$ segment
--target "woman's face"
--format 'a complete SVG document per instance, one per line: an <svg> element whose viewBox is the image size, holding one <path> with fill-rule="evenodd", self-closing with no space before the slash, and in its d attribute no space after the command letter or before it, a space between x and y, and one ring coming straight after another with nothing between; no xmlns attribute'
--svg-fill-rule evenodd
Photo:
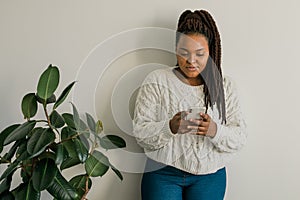
<svg viewBox="0 0 300 200"><path fill-rule="evenodd" d="M186 35L182 34L179 39L176 49L176 53L177 61L181 71L183 72L187 79L188 78L197 78L197 77L204 69L206 65L209 55L209 51L208 42L205 36L204 36L200 34L190 34Z"/></svg>

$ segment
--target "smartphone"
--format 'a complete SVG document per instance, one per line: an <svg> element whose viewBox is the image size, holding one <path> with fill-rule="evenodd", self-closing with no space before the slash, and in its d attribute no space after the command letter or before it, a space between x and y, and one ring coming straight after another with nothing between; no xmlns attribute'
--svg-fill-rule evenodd
<svg viewBox="0 0 300 200"><path fill-rule="evenodd" d="M188 109L188 113L186 117L186 120L194 119L198 119L201 120L202 118L200 115L200 113L205 113L205 109L200 107L195 107Z"/></svg>

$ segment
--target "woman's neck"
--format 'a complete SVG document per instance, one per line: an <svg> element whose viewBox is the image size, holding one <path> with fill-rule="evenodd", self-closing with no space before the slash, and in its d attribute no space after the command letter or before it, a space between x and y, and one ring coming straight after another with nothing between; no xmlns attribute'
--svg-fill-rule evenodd
<svg viewBox="0 0 300 200"><path fill-rule="evenodd" d="M203 84L203 83L202 79L198 76L199 77L188 77L183 73L179 67L178 67L173 71L175 71L175 75L183 82L189 85L194 86L198 86Z"/></svg>

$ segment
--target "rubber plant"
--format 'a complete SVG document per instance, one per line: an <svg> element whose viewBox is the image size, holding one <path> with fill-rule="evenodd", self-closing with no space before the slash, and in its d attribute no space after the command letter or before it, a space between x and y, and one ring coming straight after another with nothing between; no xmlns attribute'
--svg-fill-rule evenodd
<svg viewBox="0 0 300 200"><path fill-rule="evenodd" d="M126 147L126 142L120 137L116 135L105 135L101 120L95 121L93 117L87 113L83 117L79 115L75 105L71 103L72 112L60 114L57 108L64 102L75 83L75 81L71 83L63 90L58 98L54 94L59 84L60 75L58 67L50 65L40 76L35 93L29 93L24 96L21 103L21 109L24 116L25 122L20 124L13 124L4 129L0 134L0 165L7 165L3 172L0 172L0 199L37 200L41 198L41 191L47 190L56 200L86 199L92 185L92 177L102 177L110 168L123 181L123 177L119 170L110 163L109 159L105 154L106 150ZM78 165L82 165L82 173L76 175L68 180L63 173L64 170ZM14 176L20 176L21 184L12 187ZM44 119L35 119L39 107L41 106Z"/></svg>

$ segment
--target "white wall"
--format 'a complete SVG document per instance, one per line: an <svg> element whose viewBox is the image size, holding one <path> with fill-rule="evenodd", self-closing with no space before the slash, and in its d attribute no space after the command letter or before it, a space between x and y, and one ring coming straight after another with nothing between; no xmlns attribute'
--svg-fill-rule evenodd
<svg viewBox="0 0 300 200"><path fill-rule="evenodd" d="M0 113L0 130L4 129L9 124L22 121L20 102L25 93L35 91L38 75L51 63L59 66L61 71L61 90L70 82L82 76L72 100L77 101L80 110L92 112L103 120L106 131L116 133L127 139L128 146L124 154L132 152L134 156L119 160L118 153L112 153L112 161L124 169L124 181L120 182L112 172L100 179L93 179L93 187L89 194L89 199L130 200L139 198L140 173L127 172L141 167L143 163L135 163L135 155L140 155L140 150L129 135L122 132L122 128L117 126L111 111L111 104L112 91L119 79L137 66L153 62L164 65L173 63L172 56L167 52L147 49L137 50L113 59L103 74L94 73L83 67L94 56L101 61L102 55L92 55L98 49L101 42L113 40L128 30L146 27L160 27L174 29L179 15L185 9L207 9L214 15L221 33L223 48L223 68L225 73L233 77L238 84L248 125L249 140L247 145L241 152L228 166L228 181L227 200L238 200L269 199L276 200L300 198L300 192L298 185L300 160L296 153L300 152L298 123L300 108L298 104L300 97L297 87L300 83L298 76L300 69L297 61L300 43L300 28L297 20L300 16L298 10L300 3L295 0L280 1L276 0L252 1L229 0L225 1L213 0L188 0L184 1L160 0L142 1L138 0L122 1L98 1L94 0L84 1L73 0L55 1L26 0L28 1L1 0L0 5L0 68L0 90L1 96ZM107 51L112 53L127 45L125 40ZM92 94L94 98L83 101L77 100L88 94ZM90 74L99 78L94 83L85 76ZM80 168L65 172L71 175ZM98 66L103 69L102 63L92 63ZM70 110L68 105L62 109ZM124 101L124 107L130 106ZM43 199L49 199L45 193ZM136 72L131 71L133 77Z"/></svg>

